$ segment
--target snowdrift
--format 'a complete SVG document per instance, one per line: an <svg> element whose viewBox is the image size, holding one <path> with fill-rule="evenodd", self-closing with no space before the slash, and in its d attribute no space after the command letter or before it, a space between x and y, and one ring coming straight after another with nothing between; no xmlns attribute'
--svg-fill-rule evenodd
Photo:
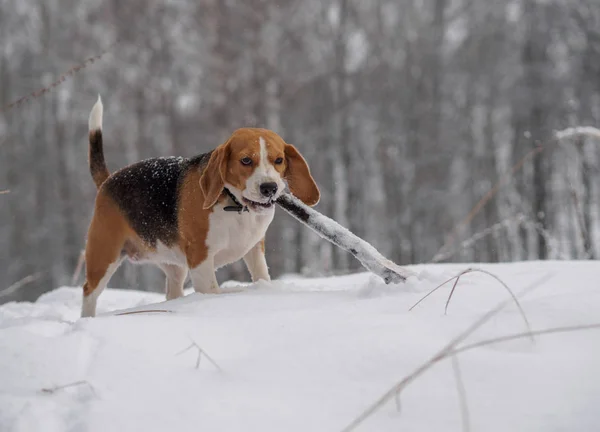
<svg viewBox="0 0 600 432"><path fill-rule="evenodd" d="M409 313L408 309L427 292L469 265L429 265L411 267L419 276L399 285L387 285L369 273L341 277L306 279L290 276L271 283L245 284L229 282L224 285L226 293L219 295L192 294L166 303L162 295L123 290L108 290L99 299L99 317L79 320L80 288L61 288L45 294L35 303L11 303L0 306L0 431L338 431L343 429L397 382L415 370L470 324L510 296L495 279L476 273L463 276L445 316L444 305L452 284L443 287ZM500 431L598 430L600 419L600 330L589 330L510 341L462 352L458 357L471 430ZM593 262L531 262L481 266L499 277L517 293L535 283L537 287L520 300L533 329L600 322L600 264ZM442 361L409 385L399 398L400 411L394 402L387 402L356 429L368 431L462 431L464 420L451 360ZM512 303L467 339L466 343L527 330L517 308ZM164 309L160 312L120 313Z"/></svg>

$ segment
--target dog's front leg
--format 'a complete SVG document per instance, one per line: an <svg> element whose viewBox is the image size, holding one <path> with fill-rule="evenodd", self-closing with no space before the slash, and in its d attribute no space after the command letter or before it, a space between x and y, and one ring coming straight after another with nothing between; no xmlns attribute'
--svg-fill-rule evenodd
<svg viewBox="0 0 600 432"><path fill-rule="evenodd" d="M219 286L215 274L214 261L214 257L207 257L205 260L194 268L190 270L190 275L195 292L206 293L219 293Z"/></svg>
<svg viewBox="0 0 600 432"><path fill-rule="evenodd" d="M251 275L253 283L261 279L267 281L271 281L269 274L264 251L264 239L256 244L243 258L246 265Z"/></svg>

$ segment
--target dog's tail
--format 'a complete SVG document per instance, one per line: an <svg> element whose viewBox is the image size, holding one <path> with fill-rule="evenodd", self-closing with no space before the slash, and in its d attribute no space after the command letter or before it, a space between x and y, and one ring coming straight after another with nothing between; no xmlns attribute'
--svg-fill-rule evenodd
<svg viewBox="0 0 600 432"><path fill-rule="evenodd" d="M100 96L90 112L89 121L89 166L91 174L95 184L99 189L102 184L110 175L105 162L103 150L102 125L103 111L103 107Z"/></svg>

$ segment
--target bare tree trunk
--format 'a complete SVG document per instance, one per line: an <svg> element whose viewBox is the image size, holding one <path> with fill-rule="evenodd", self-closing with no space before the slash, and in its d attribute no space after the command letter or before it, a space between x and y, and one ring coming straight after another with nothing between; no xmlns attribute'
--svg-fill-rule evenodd
<svg viewBox="0 0 600 432"><path fill-rule="evenodd" d="M349 0L340 0L338 4L339 8L339 21L334 42L334 69L332 80L334 103L333 124L333 144L329 156L331 161L333 174L334 208L334 219L344 226L349 227L348 209L349 193L348 187L349 183L348 169L349 165L348 135L346 86L347 82L346 64L347 50L346 46ZM347 269L349 265L348 255L337 248L334 252L334 265L336 269L343 270Z"/></svg>
<svg viewBox="0 0 600 432"><path fill-rule="evenodd" d="M528 132L531 137L530 141L532 148L545 144L549 136L546 125L548 121L549 110L546 103L545 85L548 71L547 36L543 28L542 17L543 10L535 0L526 0L524 7L525 22L528 24L522 54L523 63L525 70L525 80L529 93ZM545 236L542 231L547 231L548 225L546 215L547 209L546 205L547 195L546 185L547 181L547 168L546 158L542 156L533 159L533 178L532 215L539 227L536 234L537 252L537 258L546 259L548 255L548 247Z"/></svg>
<svg viewBox="0 0 600 432"><path fill-rule="evenodd" d="M577 88L579 103L578 119L585 125L596 123L594 116L594 109L592 100L593 96L600 88L598 77L600 73L600 61L598 57L600 53L600 36L594 31L587 28L586 23L582 23L582 29L585 35L585 45L582 62ZM593 239L594 225L593 217L594 207L594 178L598 179L598 172L594 165L598 162L594 158L598 154L587 138L581 136L577 146L581 162L581 177L583 192L583 201L580 206L583 214L583 246L586 259L596 259L595 247Z"/></svg>
<svg viewBox="0 0 600 432"><path fill-rule="evenodd" d="M593 239L593 223L592 218L594 205L593 198L593 190L592 177L594 173L593 158L586 150L586 139L582 139L581 145L578 146L582 163L581 172L583 191L583 201L582 205L584 237L584 242L583 246L586 259L596 259Z"/></svg>
<svg viewBox="0 0 600 432"><path fill-rule="evenodd" d="M486 117L484 129L485 143L485 159L484 164L489 184L494 185L497 181L496 147L494 137L495 128L493 115L495 106L494 104L498 96L498 92L496 82L492 81L489 85L488 99L486 105ZM487 235L486 242L487 261L491 262L495 262L499 261L499 245L495 235ZM494 199L484 207L486 228L490 227L498 221L498 216L497 199Z"/></svg>

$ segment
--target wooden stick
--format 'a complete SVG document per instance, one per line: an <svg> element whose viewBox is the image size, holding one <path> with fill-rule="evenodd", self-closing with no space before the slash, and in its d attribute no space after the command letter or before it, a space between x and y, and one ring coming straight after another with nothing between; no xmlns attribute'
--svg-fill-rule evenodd
<svg viewBox="0 0 600 432"><path fill-rule="evenodd" d="M349 231L330 218L316 211L289 193L283 193L276 202L289 214L313 230L323 238L353 255L369 271L383 278L386 284L405 282L408 277L414 275L410 270L404 269L383 256L370 244Z"/></svg>

